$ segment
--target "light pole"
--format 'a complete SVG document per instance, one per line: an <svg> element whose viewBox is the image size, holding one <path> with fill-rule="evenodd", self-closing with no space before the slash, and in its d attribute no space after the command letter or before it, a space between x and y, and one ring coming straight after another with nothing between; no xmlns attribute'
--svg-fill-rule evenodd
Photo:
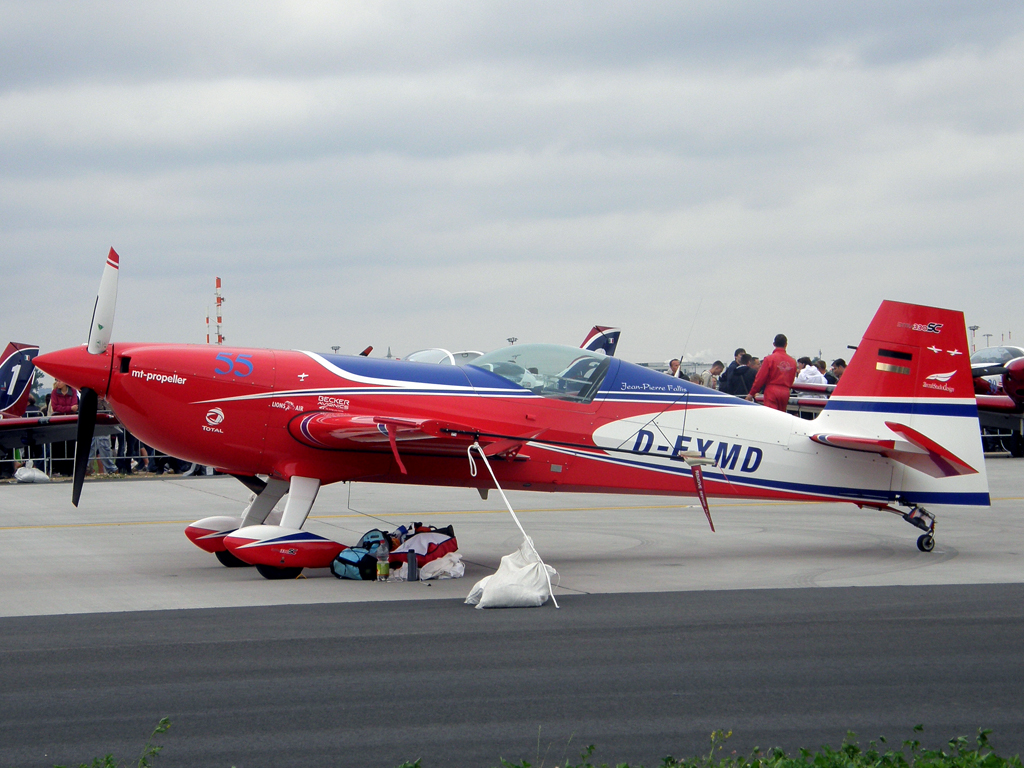
<svg viewBox="0 0 1024 768"><path fill-rule="evenodd" d="M506 339L510 345L514 345L518 339L517 337L510 337Z"/></svg>
<svg viewBox="0 0 1024 768"><path fill-rule="evenodd" d="M971 332L971 351L972 353L976 351L975 337L975 333L981 326L973 325L968 327Z"/></svg>
<svg viewBox="0 0 1024 768"><path fill-rule="evenodd" d="M340 346L332 346L331 348L334 352L336 355L340 349Z"/></svg>
<svg viewBox="0 0 1024 768"><path fill-rule="evenodd" d="M989 333L983 334L986 340L986 347L990 346L989 340L993 334Z"/></svg>

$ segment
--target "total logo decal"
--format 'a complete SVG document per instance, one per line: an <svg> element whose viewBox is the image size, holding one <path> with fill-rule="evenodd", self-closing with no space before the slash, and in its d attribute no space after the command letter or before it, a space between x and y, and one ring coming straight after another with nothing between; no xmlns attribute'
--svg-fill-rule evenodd
<svg viewBox="0 0 1024 768"><path fill-rule="evenodd" d="M202 429L207 432L213 432L223 434L223 430L218 427L224 420L225 416L221 408L216 407L209 410L206 415L206 424L202 425Z"/></svg>
<svg viewBox="0 0 1024 768"><path fill-rule="evenodd" d="M956 371L952 371L947 373L938 373L927 376L922 383L923 388L938 390L952 393L955 392L955 388L946 383L955 375Z"/></svg>

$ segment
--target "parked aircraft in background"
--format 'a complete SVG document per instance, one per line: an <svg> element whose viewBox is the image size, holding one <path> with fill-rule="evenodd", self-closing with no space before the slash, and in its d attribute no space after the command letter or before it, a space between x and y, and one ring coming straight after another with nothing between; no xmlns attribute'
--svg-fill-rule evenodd
<svg viewBox="0 0 1024 768"><path fill-rule="evenodd" d="M411 353L402 358L407 361L447 365L462 366L469 364L485 353L471 350L456 352L451 352L442 348L430 348ZM620 333L620 329L595 325L586 336L580 348L603 352L609 356L614 356Z"/></svg>
<svg viewBox="0 0 1024 768"><path fill-rule="evenodd" d="M1016 457L1024 457L1024 348L1012 346L982 348L971 355L971 364L978 404L980 425L986 434L985 441L996 444Z"/></svg>
<svg viewBox="0 0 1024 768"><path fill-rule="evenodd" d="M265 578L292 578L304 567L326 567L343 545L302 530L321 484L354 481L469 487L484 495L493 484L488 474L471 472L466 448L480 445L502 487L521 490L655 494L699 497L710 522L707 497L843 502L895 513L923 531L917 545L923 552L934 548L934 517L923 504L989 505L989 493L977 423L963 314L956 311L883 301L822 415L809 422L609 356L577 348L532 344L505 347L459 367L298 351L110 341L119 259L111 248L86 345L38 356L37 366L82 390L78 443L89 443L97 398L102 395L132 434L163 451L234 475L258 494L241 516L206 518L188 526L189 538L227 563L254 563ZM85 471L76 461L73 502L78 503ZM281 519L268 517L287 492Z"/></svg>
<svg viewBox="0 0 1024 768"><path fill-rule="evenodd" d="M23 343L9 342L0 361L0 419L10 417L22 417L26 414L35 369L33 360L38 354L39 350L38 346Z"/></svg>
<svg viewBox="0 0 1024 768"><path fill-rule="evenodd" d="M581 345L581 348L597 352L602 351L609 356L614 356L621 332L619 328L599 326L595 325L588 334Z"/></svg>
<svg viewBox="0 0 1024 768"><path fill-rule="evenodd" d="M75 440L77 436L78 415L26 416L35 368L34 361L40 349L33 345L10 342L0 360L0 447L3 451L37 446L53 442ZM108 414L97 414L97 426L95 434L112 434L120 428L117 420Z"/></svg>

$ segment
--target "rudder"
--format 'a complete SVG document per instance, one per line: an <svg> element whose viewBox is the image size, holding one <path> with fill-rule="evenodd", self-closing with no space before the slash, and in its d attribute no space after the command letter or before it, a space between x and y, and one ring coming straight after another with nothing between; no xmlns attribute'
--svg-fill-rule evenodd
<svg viewBox="0 0 1024 768"><path fill-rule="evenodd" d="M894 488L905 501L917 503L989 504L988 489L969 359L969 349L963 312L890 301L882 302L818 421L822 428L844 434L905 441L911 444L910 452L920 452L920 461L903 451L894 478Z"/></svg>

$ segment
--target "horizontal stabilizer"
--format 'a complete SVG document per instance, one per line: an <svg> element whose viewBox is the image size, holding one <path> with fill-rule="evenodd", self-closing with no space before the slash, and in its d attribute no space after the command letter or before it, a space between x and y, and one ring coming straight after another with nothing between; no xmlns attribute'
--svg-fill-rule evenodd
<svg viewBox="0 0 1024 768"><path fill-rule="evenodd" d="M875 453L936 478L957 476L978 473L975 469L954 454L921 433L903 424L887 421L886 426L902 439L823 433L811 435L811 439L817 443L841 449Z"/></svg>

